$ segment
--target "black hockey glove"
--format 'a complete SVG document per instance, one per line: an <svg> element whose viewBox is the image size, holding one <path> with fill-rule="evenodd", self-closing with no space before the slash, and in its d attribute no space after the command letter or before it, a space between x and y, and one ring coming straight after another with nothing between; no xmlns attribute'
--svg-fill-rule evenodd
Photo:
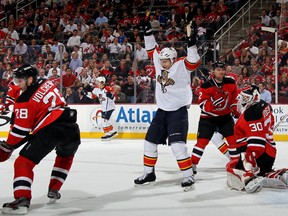
<svg viewBox="0 0 288 216"><path fill-rule="evenodd" d="M115 98L114 97L114 96L111 92L107 92L106 94L106 98L107 97L111 99Z"/></svg>
<svg viewBox="0 0 288 216"><path fill-rule="evenodd" d="M3 104L0 108L0 115L6 115L10 112L9 108L4 105Z"/></svg>
<svg viewBox="0 0 288 216"><path fill-rule="evenodd" d="M197 26L195 22L191 21L187 26L186 29L187 27L187 41L188 47L190 47L196 45L198 31Z"/></svg>
<svg viewBox="0 0 288 216"><path fill-rule="evenodd" d="M141 20L140 23L140 27L143 31L145 36L149 36L152 35L152 29L151 25L149 21Z"/></svg>
<svg viewBox="0 0 288 216"><path fill-rule="evenodd" d="M0 162L2 162L8 160L12 154L13 150L14 150L12 146L7 144L5 141L0 141Z"/></svg>

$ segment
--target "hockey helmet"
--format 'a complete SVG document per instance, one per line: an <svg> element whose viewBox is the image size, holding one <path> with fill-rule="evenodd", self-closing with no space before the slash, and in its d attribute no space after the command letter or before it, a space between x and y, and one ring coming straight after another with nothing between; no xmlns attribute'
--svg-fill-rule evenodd
<svg viewBox="0 0 288 216"><path fill-rule="evenodd" d="M213 70L215 70L217 68L224 68L225 70L225 66L226 66L224 62L219 61L215 61L212 65Z"/></svg>
<svg viewBox="0 0 288 216"><path fill-rule="evenodd" d="M24 65L20 67L15 70L14 71L14 78L18 79L19 78L26 78L33 77L33 82L35 82L37 78L38 72L36 68L29 64L24 64Z"/></svg>
<svg viewBox="0 0 288 216"><path fill-rule="evenodd" d="M101 76L99 77L97 77L96 80L97 81L103 84L107 83L106 82L106 81L105 77Z"/></svg>
<svg viewBox="0 0 288 216"><path fill-rule="evenodd" d="M172 47L165 47L167 48L163 48L160 53L160 60L166 59L170 59L172 64L176 61L177 57L177 51Z"/></svg>
<svg viewBox="0 0 288 216"><path fill-rule="evenodd" d="M241 106L239 107L241 112L245 111L247 108L254 104L259 102L260 100L260 95L259 88L255 85L249 85L243 89L242 90L238 96L238 104Z"/></svg>

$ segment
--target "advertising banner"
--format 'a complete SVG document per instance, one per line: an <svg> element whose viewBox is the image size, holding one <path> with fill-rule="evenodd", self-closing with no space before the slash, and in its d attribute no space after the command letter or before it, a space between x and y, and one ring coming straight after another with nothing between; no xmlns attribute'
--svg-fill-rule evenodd
<svg viewBox="0 0 288 216"><path fill-rule="evenodd" d="M144 138L147 130L154 116L157 109L156 105L152 104L117 104L116 108L111 117L114 127L118 130L119 136L116 138ZM103 123L101 116L102 111L100 105L96 104L90 104L88 105L70 105L70 107L78 110L78 125L79 123L82 138L99 138L104 135L102 127ZM275 140L279 140L283 141L288 140L288 105L283 105L272 105L273 111L275 118L275 126L276 126L274 134ZM189 115L189 126L188 139L196 139L200 110L199 105L192 105L188 111ZM0 116L0 136L5 137L8 133L10 127L9 122L11 115L11 111L8 115Z"/></svg>

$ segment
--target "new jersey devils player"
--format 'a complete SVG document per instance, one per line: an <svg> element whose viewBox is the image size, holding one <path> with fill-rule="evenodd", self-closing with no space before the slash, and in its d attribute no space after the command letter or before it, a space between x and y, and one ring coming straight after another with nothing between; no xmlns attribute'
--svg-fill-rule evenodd
<svg viewBox="0 0 288 216"><path fill-rule="evenodd" d="M54 199L59 199L60 195L59 191L67 176L72 164L75 152L76 152L80 143L80 134L78 124L76 123L77 117L77 111L67 107L64 99L54 83L48 80L37 80L37 70L29 64L25 64L19 68L14 72L15 84L17 84L22 92L20 96L16 99L14 106L15 119L10 129L7 140L0 142L0 161L5 161L10 157L14 149L24 145L14 163L14 180L13 184L15 201L3 205L3 213L14 214L25 214L30 206L31 194L31 187L33 180L33 168L50 152L55 148L57 154L52 172L48 190L48 197Z"/></svg>
<svg viewBox="0 0 288 216"><path fill-rule="evenodd" d="M227 139L229 153L231 158L238 157L237 152L231 150L236 147L236 140L234 136L234 121L231 115L232 111L237 116L237 98L238 92L236 84L234 79L230 77L225 77L225 64L218 61L213 64L213 77L201 85L198 99L198 103L200 107L201 111L200 118L198 126L197 141L192 151L192 161L194 171L195 167L199 162L204 152L205 148L208 144L212 137L215 131L217 130Z"/></svg>

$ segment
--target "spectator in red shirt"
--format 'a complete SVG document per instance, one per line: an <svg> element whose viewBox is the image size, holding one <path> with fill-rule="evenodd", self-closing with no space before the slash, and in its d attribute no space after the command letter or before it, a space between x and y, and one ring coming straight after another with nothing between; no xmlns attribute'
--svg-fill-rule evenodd
<svg viewBox="0 0 288 216"><path fill-rule="evenodd" d="M100 69L100 73L103 77L104 76L109 79L114 72L115 72L112 66L111 65L110 61L108 60L107 59L104 63L103 67Z"/></svg>
<svg viewBox="0 0 288 216"><path fill-rule="evenodd" d="M76 88L80 86L80 82L78 78L73 74L71 69L70 68L66 68L65 73L66 74L62 75L63 87L65 88L67 87Z"/></svg>
<svg viewBox="0 0 288 216"><path fill-rule="evenodd" d="M228 15L228 8L225 4L224 0L219 0L219 2L216 7L216 10L218 14L221 18L221 20L223 24L227 22L225 21L227 21L229 16Z"/></svg>

